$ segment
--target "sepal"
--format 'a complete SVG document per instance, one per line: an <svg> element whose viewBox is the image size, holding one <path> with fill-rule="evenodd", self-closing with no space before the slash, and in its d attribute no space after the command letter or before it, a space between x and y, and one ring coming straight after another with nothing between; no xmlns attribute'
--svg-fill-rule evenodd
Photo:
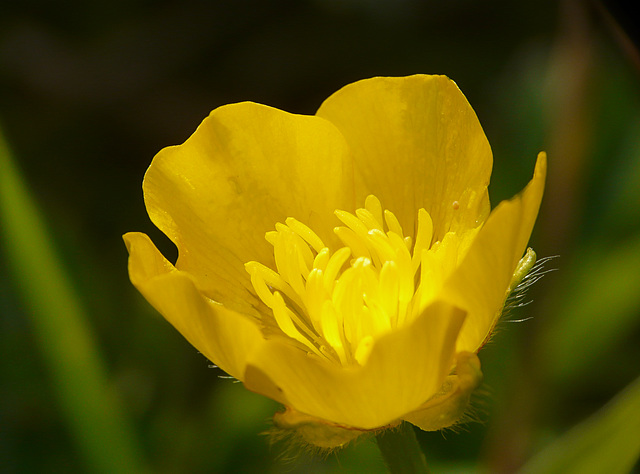
<svg viewBox="0 0 640 474"><path fill-rule="evenodd" d="M472 392L480 385L483 377L480 362L476 354L469 352L459 352L456 357L456 373L448 376L445 380L440 390L423 405L418 409L402 417L407 421L417 426L424 431L435 431L455 425L462 419L468 407Z"/></svg>
<svg viewBox="0 0 640 474"><path fill-rule="evenodd" d="M351 441L370 430L364 430L340 425L302 413L292 408L287 407L284 412L279 412L275 414L273 419L275 427L279 430L286 432L281 434L290 434L298 437L305 443L323 449L333 449L342 447Z"/></svg>

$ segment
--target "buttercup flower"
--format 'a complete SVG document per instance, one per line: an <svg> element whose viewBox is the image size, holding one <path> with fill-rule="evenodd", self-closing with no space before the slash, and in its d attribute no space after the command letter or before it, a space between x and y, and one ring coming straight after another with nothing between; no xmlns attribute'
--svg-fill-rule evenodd
<svg viewBox="0 0 640 474"><path fill-rule="evenodd" d="M374 78L350 84L329 97L314 116L295 115L252 102L232 104L214 110L183 145L166 148L155 157L143 180L144 197L150 218L176 245L180 254L175 266L164 258L144 233L126 233L130 279L147 300L207 358L253 391L282 403L287 408L273 418L277 427L294 430L308 442L323 447L337 447L364 432L394 426L404 419L425 430L438 430L458 422L482 376L476 354L490 336L510 292L535 261L535 254L526 248L543 193L547 157L540 153L532 180L520 194L491 211L487 189L492 165L491 150L476 115L454 82L443 76L417 75L403 78Z"/></svg>

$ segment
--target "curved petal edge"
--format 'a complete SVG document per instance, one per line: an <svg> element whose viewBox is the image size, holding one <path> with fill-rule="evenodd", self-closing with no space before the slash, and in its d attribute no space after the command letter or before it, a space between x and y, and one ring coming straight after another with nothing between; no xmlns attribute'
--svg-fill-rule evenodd
<svg viewBox="0 0 640 474"><path fill-rule="evenodd" d="M246 359L265 341L258 326L251 318L234 312L206 297L199 291L191 275L178 270L162 256L148 236L142 233L127 233L123 238L130 254L129 261L129 273L132 283L155 309L159 312L195 347L221 369L237 379L242 380L246 366Z"/></svg>
<svg viewBox="0 0 640 474"><path fill-rule="evenodd" d="M468 352L457 353L456 373L447 377L440 391L435 395L420 408L404 417L404 419L425 431L435 431L455 425L462 420L469 405L471 394L481 384L483 377L479 359L475 354Z"/></svg>

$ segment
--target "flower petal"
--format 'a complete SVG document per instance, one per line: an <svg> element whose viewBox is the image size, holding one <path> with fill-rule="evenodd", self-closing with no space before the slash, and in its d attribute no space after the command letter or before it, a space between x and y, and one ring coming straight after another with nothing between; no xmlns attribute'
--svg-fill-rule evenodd
<svg viewBox="0 0 640 474"><path fill-rule="evenodd" d="M321 238L333 239L333 210L353 205L352 171L344 139L333 125L319 117L295 115L255 103L240 103L221 107L213 111L183 145L166 148L157 154L145 176L143 185L147 210L152 220L179 248L177 268L193 274L199 288L208 296L234 310L256 315L254 306L262 305L254 295L244 263L254 260L273 267L273 250L264 238L265 233L288 217L294 217L317 230Z"/></svg>
<svg viewBox="0 0 640 474"><path fill-rule="evenodd" d="M416 75L402 78L377 77L350 84L329 97L318 110L317 115L326 118L335 124L349 143L355 164L357 202L363 202L367 194L375 194L386 208L394 212L403 228L414 238L417 209L425 207L434 222L434 241L442 239L446 231L475 227L485 219L489 212L489 203L487 191L492 167L492 156L489 144L473 110L454 82L443 76Z"/></svg>
<svg viewBox="0 0 640 474"><path fill-rule="evenodd" d="M141 233L128 233L123 236L129 252L129 272L131 281L140 292L187 340L210 360L230 375L241 380L245 371L246 360L264 340L257 324L248 317L238 314L207 298L198 291L192 278L189 274L175 269L172 264L165 259L146 235Z"/></svg>
<svg viewBox="0 0 640 474"><path fill-rule="evenodd" d="M307 415L356 428L371 429L387 425L418 407L438 391L445 377L452 367L455 341L465 316L464 312L453 306L442 302L434 302L412 324L385 335L376 341L364 366L342 367L311 356L291 345L270 341L249 362L244 384L252 390L274 398L279 394L284 403Z"/></svg>
<svg viewBox="0 0 640 474"><path fill-rule="evenodd" d="M455 425L463 418L468 406L472 392L479 386L483 378L478 357L474 353L463 352L456 355L456 373L447 377L440 391L432 398L417 410L405 416L404 419L426 431L435 431Z"/></svg>
<svg viewBox="0 0 640 474"><path fill-rule="evenodd" d="M536 219L543 193L547 167L546 154L539 153L533 178L522 192L510 200L501 202L491 214L473 242L464 260L443 287L443 297L450 301L454 301L467 311L468 315L458 338L457 351L465 351L476 352L486 341L502 311L512 277L519 261L524 253Z"/></svg>

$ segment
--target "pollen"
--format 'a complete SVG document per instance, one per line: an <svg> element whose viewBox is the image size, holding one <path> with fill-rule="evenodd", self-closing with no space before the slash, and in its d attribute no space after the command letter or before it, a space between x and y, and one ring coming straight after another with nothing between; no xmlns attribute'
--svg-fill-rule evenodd
<svg viewBox="0 0 640 474"><path fill-rule="evenodd" d="M446 277L456 266L471 235L447 232L441 241L434 242L434 223L425 208L418 211L415 238L404 234L401 224L391 211L383 209L379 200L371 194L365 201L365 207L352 213L336 209L335 214L341 224L333 229L343 246L333 251L306 225L291 217L275 226L276 230L267 233L265 238L273 246L276 270L254 261L245 264L256 294L273 314L265 317L264 323L274 325L279 333L295 340L309 353L345 366L365 364L376 338L414 320L434 298Z"/></svg>

